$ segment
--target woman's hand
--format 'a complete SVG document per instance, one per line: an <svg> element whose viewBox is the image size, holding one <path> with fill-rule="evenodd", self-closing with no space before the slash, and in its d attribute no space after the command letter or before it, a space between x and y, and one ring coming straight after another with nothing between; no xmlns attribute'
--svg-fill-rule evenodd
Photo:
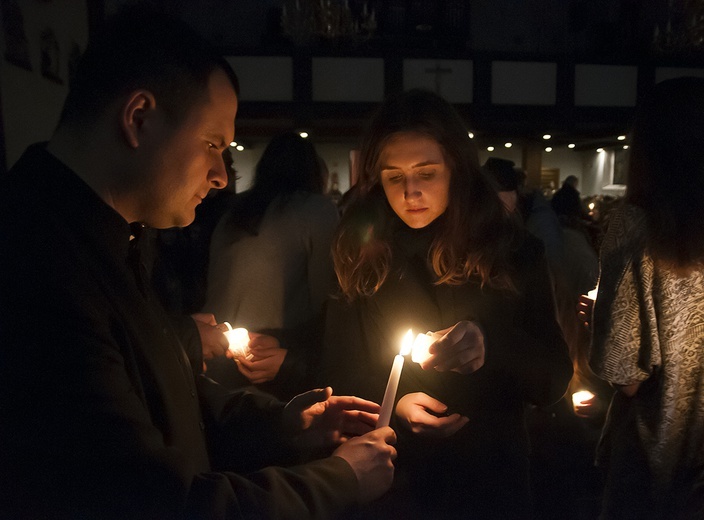
<svg viewBox="0 0 704 520"><path fill-rule="evenodd" d="M484 365L485 355L484 335L478 324L472 321L461 321L452 327L435 333L444 335L429 347L430 357L421 363L421 367L426 370L432 368L440 372L453 371L462 374L468 374L476 371Z"/></svg>
<svg viewBox="0 0 704 520"><path fill-rule="evenodd" d="M470 419L457 413L448 416L444 415L447 411L447 406L426 394L421 392L407 394L402 397L397 404L395 412L401 424L414 433L422 436L444 438L453 435L465 425Z"/></svg>
<svg viewBox="0 0 704 520"><path fill-rule="evenodd" d="M246 358L240 357L236 358L238 369L252 384L259 384L270 381L276 377L287 354L287 349L281 348L278 339L272 336L250 332L249 350L249 354Z"/></svg>

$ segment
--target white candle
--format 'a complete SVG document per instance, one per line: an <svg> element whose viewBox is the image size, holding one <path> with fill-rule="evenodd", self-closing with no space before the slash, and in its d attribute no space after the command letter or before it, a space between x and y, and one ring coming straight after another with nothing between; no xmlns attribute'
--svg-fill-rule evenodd
<svg viewBox="0 0 704 520"><path fill-rule="evenodd" d="M249 342L249 335L247 329L243 328L237 328L233 329L231 325L227 322L222 323L229 329L223 332L229 341L229 350L237 357L246 358L250 355L248 346Z"/></svg>
<svg viewBox="0 0 704 520"><path fill-rule="evenodd" d="M411 357L413 362L421 364L430 357L429 346L442 336L440 334L434 333L430 331L424 334L418 334L413 343Z"/></svg>
<svg viewBox="0 0 704 520"><path fill-rule="evenodd" d="M392 412L394 407L397 390L404 362L404 356L409 354L411 350L413 342L413 338L412 331L409 329L403 339L400 353L395 357L385 391L377 424L377 428L389 425Z"/></svg>

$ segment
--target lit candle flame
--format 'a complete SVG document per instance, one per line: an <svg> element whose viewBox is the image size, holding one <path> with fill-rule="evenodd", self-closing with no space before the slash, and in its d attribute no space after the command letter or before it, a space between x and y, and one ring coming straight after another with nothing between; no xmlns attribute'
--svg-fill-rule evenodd
<svg viewBox="0 0 704 520"><path fill-rule="evenodd" d="M413 334L410 328L405 335L402 341L400 353L401 356L405 356L411 354L414 342Z"/></svg>
<svg viewBox="0 0 704 520"><path fill-rule="evenodd" d="M233 329L229 322L222 322L229 329L223 332L229 341L229 350L237 357L242 357L246 358L249 354L249 335L247 329L243 328L235 328Z"/></svg>
<svg viewBox="0 0 704 520"><path fill-rule="evenodd" d="M430 357L429 346L441 336L432 332L428 332L426 333L417 335L413 343L412 350L412 361L421 364Z"/></svg>
<svg viewBox="0 0 704 520"><path fill-rule="evenodd" d="M582 390L572 394L572 399L574 407L578 406L583 405L588 401L594 398L594 394L587 390Z"/></svg>

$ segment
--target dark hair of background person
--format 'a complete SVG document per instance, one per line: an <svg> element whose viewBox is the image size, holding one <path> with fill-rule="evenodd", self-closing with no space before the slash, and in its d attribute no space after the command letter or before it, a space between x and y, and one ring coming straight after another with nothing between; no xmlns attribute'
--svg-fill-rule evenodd
<svg viewBox="0 0 704 520"><path fill-rule="evenodd" d="M430 251L430 259L439 284L460 285L477 273L483 283L502 288L512 288L507 260L516 233L513 224L506 218L499 198L480 169L477 150L460 116L445 99L429 91L414 89L391 97L382 104L372 118L361 142L359 160L359 188L351 207L344 213L333 247L333 256L337 275L343 294L350 299L375 293L388 275L391 261L390 232L378 207L373 201L384 197L380 177L380 155L392 136L400 132L416 132L434 139L442 148L445 160L451 172L448 207L438 220L440 224Z"/></svg>
<svg viewBox="0 0 704 520"><path fill-rule="evenodd" d="M704 263L704 78L687 77L674 79L657 84L638 106L632 129L626 200L644 210L646 218L647 247L653 258L680 270Z"/></svg>
<svg viewBox="0 0 704 520"><path fill-rule="evenodd" d="M489 157L481 168L483 172L498 191L517 191L519 186L519 174L515 169L515 165L514 161L495 157Z"/></svg>
<svg viewBox="0 0 704 520"><path fill-rule="evenodd" d="M286 132L275 137L270 141L257 164L252 188L237 196L226 220L228 225L241 228L253 235L257 234L259 225L268 207L277 197L281 197L280 204L284 205L292 193L299 191L314 193L322 193L324 189L320 160L312 143L294 132Z"/></svg>
<svg viewBox="0 0 704 520"><path fill-rule="evenodd" d="M119 97L136 89L144 88L152 92L173 124L180 122L188 113L188 109L205 99L208 82L213 71L220 68L228 77L239 97L239 80L226 60L185 22L163 12L158 12L142 3L121 8L108 24L96 30L79 62L74 81L69 92L58 125L78 125L93 121L102 116L104 107Z"/></svg>

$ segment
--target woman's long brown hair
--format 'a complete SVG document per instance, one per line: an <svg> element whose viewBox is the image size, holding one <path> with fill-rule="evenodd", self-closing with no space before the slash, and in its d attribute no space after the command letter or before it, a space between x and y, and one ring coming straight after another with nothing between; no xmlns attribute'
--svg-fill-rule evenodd
<svg viewBox="0 0 704 520"><path fill-rule="evenodd" d="M436 94L421 90L412 90L385 100L372 119L361 143L358 166L360 175L355 198L343 216L333 247L333 260L342 292L349 300L374 294L383 284L389 273L391 261L391 221L394 217L381 188L379 157L390 137L400 132L416 132L434 139L441 147L451 172L448 208L438 220L438 229L430 249L430 259L439 284L458 285L477 275L482 283L501 288L513 288L508 259L517 234L516 226L505 215L497 195L480 170L477 150L460 116L448 102Z"/></svg>
<svg viewBox="0 0 704 520"><path fill-rule="evenodd" d="M687 77L660 82L638 107L632 131L626 200L642 208L646 217L646 237L648 250L655 260L684 272L704 263L704 78Z"/></svg>

